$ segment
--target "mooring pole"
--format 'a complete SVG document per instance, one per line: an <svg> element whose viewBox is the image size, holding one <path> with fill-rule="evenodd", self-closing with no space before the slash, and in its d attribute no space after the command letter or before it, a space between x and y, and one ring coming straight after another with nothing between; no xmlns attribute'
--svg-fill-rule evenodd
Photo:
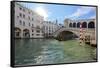
<svg viewBox="0 0 100 68"><path fill-rule="evenodd" d="M82 46L82 31L83 33L82 27L82 23L80 23L80 34L79 41L79 45Z"/></svg>

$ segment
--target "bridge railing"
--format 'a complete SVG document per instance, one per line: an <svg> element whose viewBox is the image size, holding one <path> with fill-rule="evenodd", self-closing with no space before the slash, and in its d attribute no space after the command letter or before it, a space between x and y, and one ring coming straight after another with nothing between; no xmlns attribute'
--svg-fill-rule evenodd
<svg viewBox="0 0 100 68"><path fill-rule="evenodd" d="M62 27L60 28L54 32L52 33L54 34L58 32L58 31L63 29L64 30L75 31L80 32L80 28L70 28ZM94 28L82 28L84 32L88 33L92 33L96 31L95 30Z"/></svg>
<svg viewBox="0 0 100 68"><path fill-rule="evenodd" d="M64 28L66 27L62 27L53 32L54 35L57 31L58 31L63 28Z"/></svg>

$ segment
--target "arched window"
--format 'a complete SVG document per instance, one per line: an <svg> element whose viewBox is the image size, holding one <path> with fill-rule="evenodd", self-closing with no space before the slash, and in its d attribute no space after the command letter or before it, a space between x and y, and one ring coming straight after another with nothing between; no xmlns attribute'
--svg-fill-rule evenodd
<svg viewBox="0 0 100 68"><path fill-rule="evenodd" d="M83 22L82 24L82 28L87 28L87 22Z"/></svg>
<svg viewBox="0 0 100 68"><path fill-rule="evenodd" d="M88 23L88 28L95 28L95 25L93 21L92 21Z"/></svg>
<svg viewBox="0 0 100 68"><path fill-rule="evenodd" d="M80 22L77 23L77 28L80 28Z"/></svg>
<svg viewBox="0 0 100 68"><path fill-rule="evenodd" d="M70 22L69 27L72 27L72 23L71 24Z"/></svg>
<svg viewBox="0 0 100 68"><path fill-rule="evenodd" d="M74 29L76 27L76 23L74 21L73 25Z"/></svg>

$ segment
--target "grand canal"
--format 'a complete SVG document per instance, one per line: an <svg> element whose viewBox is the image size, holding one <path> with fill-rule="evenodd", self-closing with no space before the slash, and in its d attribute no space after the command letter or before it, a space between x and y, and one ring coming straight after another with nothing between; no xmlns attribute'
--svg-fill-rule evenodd
<svg viewBox="0 0 100 68"><path fill-rule="evenodd" d="M33 65L46 64L50 64L65 63L77 62L81 62L96 61L96 48L94 47L89 46L91 45L87 45L83 43L83 45L81 46L79 45L79 41L77 40L59 41L54 39L15 39L15 65Z"/></svg>

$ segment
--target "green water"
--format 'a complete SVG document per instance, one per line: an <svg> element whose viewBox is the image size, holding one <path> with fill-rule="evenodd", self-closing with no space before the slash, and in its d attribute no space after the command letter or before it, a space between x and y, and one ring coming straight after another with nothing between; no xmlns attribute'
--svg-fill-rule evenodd
<svg viewBox="0 0 100 68"><path fill-rule="evenodd" d="M89 46L91 45L87 45L83 43L82 47L81 45L80 47L79 42L78 40L60 41L59 41L52 39L16 39L15 42L15 65L33 65L46 64L50 64L65 63L77 62L81 62L96 61L95 56L96 58L96 48L94 47Z"/></svg>

